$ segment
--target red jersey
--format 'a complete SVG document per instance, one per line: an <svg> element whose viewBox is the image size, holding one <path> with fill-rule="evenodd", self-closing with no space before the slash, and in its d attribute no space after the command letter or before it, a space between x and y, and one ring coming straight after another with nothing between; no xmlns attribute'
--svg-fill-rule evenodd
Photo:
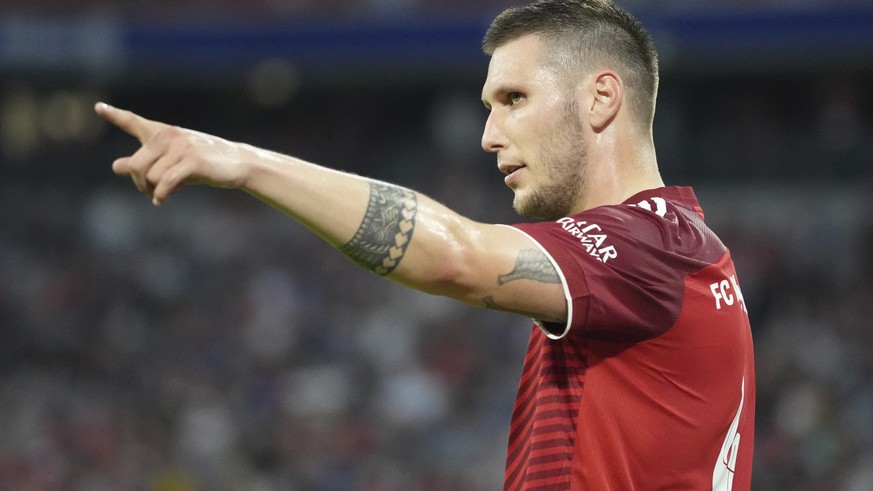
<svg viewBox="0 0 873 491"><path fill-rule="evenodd" d="M750 489L754 422L755 386L752 338L744 301L729 251L703 221L703 213L691 188L674 187L645 191L619 205L598 207L554 222L515 225L539 244L559 271L568 301L567 325L534 323L512 418L504 490L630 491L635 490L746 490Z"/></svg>

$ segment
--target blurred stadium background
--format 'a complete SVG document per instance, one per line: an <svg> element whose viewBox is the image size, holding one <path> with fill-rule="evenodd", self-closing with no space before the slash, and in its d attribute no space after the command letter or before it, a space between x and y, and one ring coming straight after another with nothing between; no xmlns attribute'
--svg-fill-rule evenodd
<svg viewBox="0 0 873 491"><path fill-rule="evenodd" d="M158 210L109 170L111 160L136 148L133 141L96 119L90 108L99 99L152 117L309 158L330 166L412 186L481 221L513 222L510 192L478 142L485 115L478 98L487 63L478 43L491 17L508 4L495 0L251 0L189 1L4 0L0 6L0 490L361 490L499 490L509 418L529 322L404 290L359 270L294 223L242 193L191 188ZM667 182L695 185L709 221L734 251L756 336L759 400L754 481L756 490L873 490L873 88L873 2L861 0L628 0L625 4L651 29L662 52L662 87L655 129L659 158Z"/></svg>

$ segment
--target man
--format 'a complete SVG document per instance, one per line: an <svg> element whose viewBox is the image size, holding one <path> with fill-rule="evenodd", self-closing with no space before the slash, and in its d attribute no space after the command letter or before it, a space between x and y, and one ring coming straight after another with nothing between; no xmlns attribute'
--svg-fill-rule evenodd
<svg viewBox="0 0 873 491"><path fill-rule="evenodd" d="M495 153L518 212L544 221L514 227L476 223L411 190L317 166L295 158L152 121L99 103L96 112L143 143L134 155L115 160L113 171L128 176L159 205L188 182L243 189L300 221L359 265L407 286L483 307L522 314L535 319L513 414L505 477L506 490L623 490L684 489L745 490L750 488L755 390L751 329L729 251L703 223L703 215L691 188L663 187L651 134L658 80L656 52L648 35L634 18L613 4L600 0L548 0L501 13L485 35L484 46L491 59L481 98L490 112L482 139L484 150Z"/></svg>

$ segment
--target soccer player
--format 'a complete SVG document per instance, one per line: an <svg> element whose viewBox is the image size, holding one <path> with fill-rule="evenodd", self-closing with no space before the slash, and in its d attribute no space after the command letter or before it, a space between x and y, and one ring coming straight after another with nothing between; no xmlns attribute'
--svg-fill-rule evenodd
<svg viewBox="0 0 873 491"><path fill-rule="evenodd" d="M518 213L541 221L513 226L477 223L412 190L318 166L299 159L155 121L99 102L96 112L142 142L139 150L112 163L115 173L127 176L158 205L189 182L245 190L299 221L365 269L425 292L447 296L473 305L521 314L534 320L511 423L504 484L506 490L749 490L751 477L755 390L752 340L744 300L728 249L706 225L692 189L663 186L651 133L658 82L658 57L649 35L630 14L606 0L547 0L502 12L485 35L484 48L491 58L481 97L489 113L482 140L483 149L495 154Z"/></svg>

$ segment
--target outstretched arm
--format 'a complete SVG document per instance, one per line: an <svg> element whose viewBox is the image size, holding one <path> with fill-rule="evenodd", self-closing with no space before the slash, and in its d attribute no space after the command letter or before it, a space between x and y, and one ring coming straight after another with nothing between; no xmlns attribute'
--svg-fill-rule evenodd
<svg viewBox="0 0 873 491"><path fill-rule="evenodd" d="M567 309L562 284L552 264L531 239L510 227L478 223L463 217L424 195L402 187L326 168L292 157L147 119L136 114L99 103L95 109L99 115L139 140L141 148L132 155L114 160L113 169L117 174L130 176L139 190L151 196L154 204L160 204L186 184L202 183L217 187L242 189L298 220L354 262L371 271L413 288L453 298L478 306L517 313L547 321L564 321Z"/></svg>

